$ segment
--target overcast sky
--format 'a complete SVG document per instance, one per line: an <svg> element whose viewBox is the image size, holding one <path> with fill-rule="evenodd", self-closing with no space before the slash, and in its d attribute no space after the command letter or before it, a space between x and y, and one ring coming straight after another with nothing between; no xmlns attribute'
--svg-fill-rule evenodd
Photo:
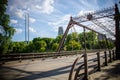
<svg viewBox="0 0 120 80"><path fill-rule="evenodd" d="M31 40L36 37L50 37L55 38L58 34L58 28L59 26L63 26L64 30L65 30L69 20L70 16L76 16L84 14L84 13L92 11L97 10L108 7L115 6L113 5L117 2L118 4L118 0L8 0L8 3L7 12L10 16L10 26L11 24L14 28L15 26L16 32L14 36L13 35L13 40L16 41L24 41L25 39L25 13L29 13L30 19L29 17L30 23L30 29L29 27L30 33L30 40Z"/></svg>

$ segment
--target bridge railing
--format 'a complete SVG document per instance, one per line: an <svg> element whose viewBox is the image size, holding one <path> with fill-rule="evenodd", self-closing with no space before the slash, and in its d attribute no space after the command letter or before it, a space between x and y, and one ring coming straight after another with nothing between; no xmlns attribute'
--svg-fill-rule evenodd
<svg viewBox="0 0 120 80"><path fill-rule="evenodd" d="M50 57L54 58L64 56L74 55L81 54L85 51L83 50L78 50L76 51L61 51L60 53L54 52L49 52L35 53L20 53L6 54L0 54L0 63L4 63L10 61L17 61L17 59L20 63L22 60L31 59L32 59L32 61L35 59L41 58L43 60L47 58L51 58ZM88 53L93 52L95 52L99 50L99 51L103 51L105 49L96 49L94 50L87 50Z"/></svg>
<svg viewBox="0 0 120 80"><path fill-rule="evenodd" d="M90 74L91 74L97 71L101 71L101 67L109 65L107 64L110 63L115 60L116 60L116 57L115 50L106 50L108 51L104 51L100 52L100 51L94 54L88 54L87 57L91 59L88 59L87 64L88 62L88 70L87 70L89 75ZM84 71L85 67L84 69L85 65L84 63L85 61L81 64L79 64L82 58L84 61L85 56L84 58L84 54L80 57L76 58L76 59L73 64L70 72L68 80L81 80L88 79L84 77L86 77L85 74L85 69ZM77 67L78 68L75 67L76 65ZM93 57L94 55L94 59ZM80 65L77 65L78 64Z"/></svg>

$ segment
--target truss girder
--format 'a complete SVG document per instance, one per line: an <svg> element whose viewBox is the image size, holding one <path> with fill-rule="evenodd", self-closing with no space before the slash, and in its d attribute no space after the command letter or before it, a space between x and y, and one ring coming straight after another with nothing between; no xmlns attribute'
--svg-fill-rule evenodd
<svg viewBox="0 0 120 80"><path fill-rule="evenodd" d="M110 30L97 20L91 20L92 22L98 26L103 29L111 35L114 36L116 35Z"/></svg>
<svg viewBox="0 0 120 80"><path fill-rule="evenodd" d="M57 52L61 52L60 51L63 45L68 32L71 27L73 27L73 25L77 25L84 28L92 31L99 34L103 35L105 35L101 33L86 26L82 24L81 24L78 22L72 20L72 16L71 18L68 25L66 30L63 36L61 41L60 42L58 47Z"/></svg>
<svg viewBox="0 0 120 80"><path fill-rule="evenodd" d="M98 19L102 18L107 17L114 19L114 13L115 15L114 11L114 7L109 7L111 8L104 9L99 11L88 13L82 16L73 17L73 20L81 23L82 22L90 21L87 19L87 15L91 14L93 16L92 20Z"/></svg>
<svg viewBox="0 0 120 80"><path fill-rule="evenodd" d="M77 25L84 28L85 30L85 28L99 34L104 35L106 35L102 33L98 30L90 28L90 26L86 26L86 25L81 23L86 22L92 22L97 26L98 26L108 33L113 36L115 36L115 34L109 29L112 28L113 29L115 27L110 24L110 25L105 25L101 22L98 21L101 19L108 18L107 22L108 21L109 23L109 21L113 23L111 24L113 24L115 12L114 9L115 11L114 7L112 7L98 11L86 14L82 16L72 17L71 18L68 25L66 30L63 36L61 42L60 40L59 46L57 50L59 53L64 43L66 37L70 28L74 25ZM113 27L107 27L105 26L110 26L111 25ZM91 18L87 18L90 16L91 16Z"/></svg>

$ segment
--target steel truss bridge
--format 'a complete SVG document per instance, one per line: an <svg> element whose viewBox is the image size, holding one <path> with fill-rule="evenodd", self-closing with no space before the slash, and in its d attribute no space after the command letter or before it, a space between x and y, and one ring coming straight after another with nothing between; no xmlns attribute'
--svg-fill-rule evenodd
<svg viewBox="0 0 120 80"><path fill-rule="evenodd" d="M74 17L70 17L70 19L67 27L64 34L63 33L62 39L59 44L59 46L57 50L58 53L60 53L60 52L63 47L65 40L66 37L70 29L71 28L75 25L80 26L78 27L83 27L84 37L84 46L85 46L84 50L84 54L80 57L77 58L74 62L69 75L69 80L77 80L81 80L80 77L80 73L79 73L82 67L84 66L84 76L82 80L89 80L88 79L88 62L86 50L86 37L87 35L85 34L86 30L89 30L96 33L101 35L106 36L106 41L108 37L109 38L114 38L115 40L115 52L112 52L116 54L116 59L120 59L120 41L119 43L120 39L120 25L119 27L120 21L119 23L120 19L120 15L119 10L117 4L115 4L115 6L101 10L85 14L86 15ZM78 67L75 73L76 73L74 77L74 79L71 77L73 77L73 73L75 70L74 71L75 67L75 66L77 63L79 59L80 61L81 57L85 58L84 59L84 63ZM97 54L98 56L98 70L100 70L100 56L99 52L100 54L99 50ZM106 50L105 52L105 57L106 55ZM105 60L107 60L106 57Z"/></svg>
<svg viewBox="0 0 120 80"><path fill-rule="evenodd" d="M109 38L115 38L115 26L114 13L115 15L114 7L109 7L111 8L107 8L102 10L89 13L82 16L74 17L70 17L70 21L69 22L66 30L59 45L59 47L57 51L60 52L61 49L64 43L66 37L68 33L70 28L71 28L75 25L82 27L86 30L83 31L88 30L89 30L98 34L104 35L108 37Z"/></svg>

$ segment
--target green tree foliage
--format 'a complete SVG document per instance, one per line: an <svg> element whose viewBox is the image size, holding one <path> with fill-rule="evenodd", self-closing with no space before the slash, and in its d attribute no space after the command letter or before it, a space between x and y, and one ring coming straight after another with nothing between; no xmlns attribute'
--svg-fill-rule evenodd
<svg viewBox="0 0 120 80"><path fill-rule="evenodd" d="M45 41L47 46L46 45L46 49L47 51L51 51L51 47L54 39L52 38L42 38L43 41Z"/></svg>
<svg viewBox="0 0 120 80"><path fill-rule="evenodd" d="M27 52L25 50L27 45L28 44L26 44L23 42L12 42L9 48L9 49L11 53L18 53Z"/></svg>
<svg viewBox="0 0 120 80"><path fill-rule="evenodd" d="M67 35L66 44L70 43L68 42L72 40L79 41L78 34L77 32L73 32L73 33Z"/></svg>
<svg viewBox="0 0 120 80"><path fill-rule="evenodd" d="M33 52L37 52L52 51L56 51L58 49L59 43L62 38L62 36L57 36L55 39L51 38L39 38L41 37L35 38L27 44L24 42L12 42L10 47L9 48L11 53L19 53L30 52L28 53ZM67 38L63 47L63 50L69 50L67 51L73 50L77 50L84 49L84 34L82 33L72 33L70 34L69 35L68 33ZM105 49L107 48L112 49L114 47L113 42L107 41L106 43L106 40L104 40L98 41L97 36L94 32L92 35L92 32L86 32L86 45L87 49L101 49L99 48Z"/></svg>
<svg viewBox="0 0 120 80"><path fill-rule="evenodd" d="M52 48L53 51L56 51L59 45L58 43L53 43Z"/></svg>
<svg viewBox="0 0 120 80"><path fill-rule="evenodd" d="M100 48L103 49L107 48L106 40L103 40L99 41Z"/></svg>
<svg viewBox="0 0 120 80"><path fill-rule="evenodd" d="M30 41L28 45L26 47L25 52L34 52L34 46L33 41ZM25 42L25 44L26 44L26 43Z"/></svg>
<svg viewBox="0 0 120 80"><path fill-rule="evenodd" d="M56 37L53 41L53 43L59 43L62 38L62 35L60 35Z"/></svg>
<svg viewBox="0 0 120 80"><path fill-rule="evenodd" d="M1 28L0 37L0 49L1 53L6 53L10 50L8 50L11 39L14 34L15 30L13 27L9 26L10 20L9 15L4 12L6 12L6 8L8 1L6 0L0 0L0 30Z"/></svg>
<svg viewBox="0 0 120 80"><path fill-rule="evenodd" d="M66 45L70 43L69 42L72 40L76 40L75 41L80 43L82 49L83 47L84 49L84 41L85 37L84 39L84 33L83 32L78 34L77 32L73 32L75 33L68 34L67 37L66 42L65 40L66 44L65 42ZM94 45L98 43L96 43L97 41L97 35L93 32L89 31L91 32L87 32L85 33L86 35L86 45L87 49L91 49L96 47L93 46L96 46Z"/></svg>
<svg viewBox="0 0 120 80"><path fill-rule="evenodd" d="M34 48L33 48L35 52L42 52L46 50L47 43L46 45L46 43L42 38L38 37L39 38L34 38L33 41Z"/></svg>
<svg viewBox="0 0 120 80"><path fill-rule="evenodd" d="M75 41L76 40L72 40L70 41L69 42L67 46L66 45L67 50L80 50L81 48L81 47L80 43Z"/></svg>
<svg viewBox="0 0 120 80"><path fill-rule="evenodd" d="M115 46L113 42L109 41L108 42L108 49L111 49L115 47L113 46Z"/></svg>

